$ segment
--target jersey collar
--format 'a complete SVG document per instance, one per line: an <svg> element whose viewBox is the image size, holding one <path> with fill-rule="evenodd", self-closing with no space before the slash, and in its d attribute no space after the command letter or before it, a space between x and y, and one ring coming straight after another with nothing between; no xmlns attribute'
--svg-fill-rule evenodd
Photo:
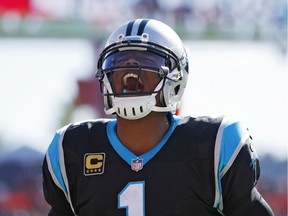
<svg viewBox="0 0 288 216"><path fill-rule="evenodd" d="M182 118L182 117L171 115L171 122L170 127L168 131L159 143L153 148L147 152L143 154L138 156L136 155L132 152L124 145L122 143L119 139L117 135L116 130L117 120L112 120L108 122L106 130L107 134L109 140L111 145L121 158L125 161L133 168L133 164L136 161L140 162L141 169L147 163L158 153L165 144L179 123Z"/></svg>

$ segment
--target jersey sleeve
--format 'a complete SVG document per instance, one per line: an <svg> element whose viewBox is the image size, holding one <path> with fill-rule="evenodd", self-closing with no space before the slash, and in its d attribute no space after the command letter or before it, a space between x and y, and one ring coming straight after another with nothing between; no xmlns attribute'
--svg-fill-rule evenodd
<svg viewBox="0 0 288 216"><path fill-rule="evenodd" d="M230 121L224 118L218 131L215 146L214 164L215 178L215 198L214 207L218 209L223 215L235 216L239 216L243 215L248 216L268 216L273 215L272 210L259 193L255 187L260 176L260 166L257 154L253 145L253 141L248 129L244 124L236 121Z"/></svg>
<svg viewBox="0 0 288 216"><path fill-rule="evenodd" d="M50 204L51 208L50 213L49 211L49 216L69 216L75 215L72 204L70 199L69 188L66 172L65 168L64 155L62 147L62 143L65 132L68 126L67 126L57 131L46 153L43 163L42 167L43 177L43 188L44 194L46 201Z"/></svg>

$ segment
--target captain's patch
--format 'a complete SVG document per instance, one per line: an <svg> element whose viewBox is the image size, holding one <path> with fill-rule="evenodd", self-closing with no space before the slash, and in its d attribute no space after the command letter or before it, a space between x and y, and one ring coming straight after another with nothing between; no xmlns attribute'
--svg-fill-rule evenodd
<svg viewBox="0 0 288 216"><path fill-rule="evenodd" d="M86 176L95 175L99 175L104 173L105 155L105 153L86 153L84 156L84 175Z"/></svg>

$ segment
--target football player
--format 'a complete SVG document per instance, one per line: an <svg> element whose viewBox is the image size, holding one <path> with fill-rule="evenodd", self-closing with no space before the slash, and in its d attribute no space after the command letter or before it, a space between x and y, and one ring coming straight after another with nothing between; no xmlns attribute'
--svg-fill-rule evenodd
<svg viewBox="0 0 288 216"><path fill-rule="evenodd" d="M100 83L105 105L105 112L110 115L116 115L116 119L103 119L84 121L68 125L58 130L47 151L43 164L44 190L45 198L51 206L50 216L66 216L70 215L93 216L97 215L156 216L176 215L215 216L221 215L234 216L269 216L274 214L255 187L259 178L259 162L248 129L241 123L225 117L214 118L208 117L183 117L175 115L187 83L189 71L187 54L180 38L171 28L162 22L150 19L136 19L123 24L111 34L99 58L96 76Z"/></svg>

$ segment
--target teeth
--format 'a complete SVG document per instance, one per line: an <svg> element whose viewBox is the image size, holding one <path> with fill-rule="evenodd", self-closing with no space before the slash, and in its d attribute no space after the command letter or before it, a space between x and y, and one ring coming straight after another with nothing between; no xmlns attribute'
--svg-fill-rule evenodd
<svg viewBox="0 0 288 216"><path fill-rule="evenodd" d="M127 84L127 79L132 77L133 78L138 79L138 75L133 73L130 73L126 74L123 78L123 82L126 87ZM139 82L142 84L141 78L140 80L139 78Z"/></svg>

